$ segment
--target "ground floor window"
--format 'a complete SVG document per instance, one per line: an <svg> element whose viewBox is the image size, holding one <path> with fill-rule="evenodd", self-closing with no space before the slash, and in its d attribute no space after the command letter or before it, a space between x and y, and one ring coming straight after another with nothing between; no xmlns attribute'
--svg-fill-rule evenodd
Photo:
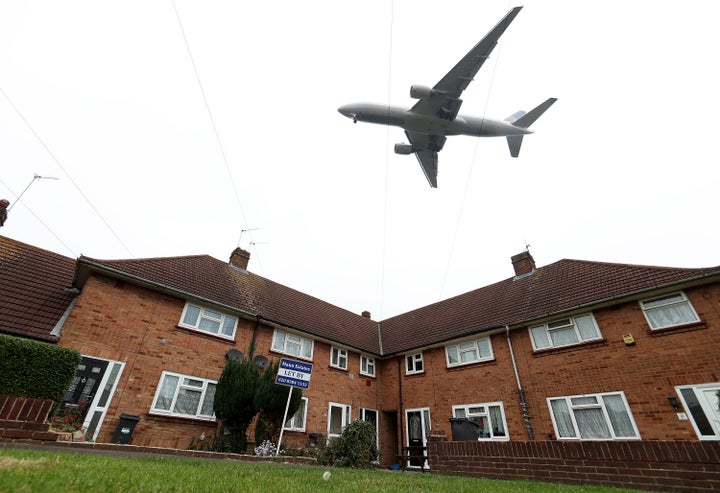
<svg viewBox="0 0 720 493"><path fill-rule="evenodd" d="M700 440L720 440L720 382L715 383L677 387L676 389L683 402L685 409L689 412L691 421Z"/></svg>
<svg viewBox="0 0 720 493"><path fill-rule="evenodd" d="M201 378L163 371L151 409L153 413L182 417L190 417L209 420L214 420L213 402L217 382Z"/></svg>
<svg viewBox="0 0 720 493"><path fill-rule="evenodd" d="M610 393L593 394L548 398L548 405L550 409L554 427L558 439L606 440L623 439L640 439L639 433L623 392L614 392Z"/></svg>
<svg viewBox="0 0 720 493"><path fill-rule="evenodd" d="M490 403L485 403L453 406L453 416L457 418L467 418L474 423L475 429L478 440L490 440L494 439L507 440L508 438L507 429L503 406L501 402L494 402Z"/></svg>
<svg viewBox="0 0 720 493"><path fill-rule="evenodd" d="M307 411L308 397L302 397L301 405L292 417L287 420L284 426L285 430L305 432Z"/></svg>
<svg viewBox="0 0 720 493"><path fill-rule="evenodd" d="M351 417L351 406L343 404L335 403L329 403L328 420L328 441L340 437L344 428L350 423Z"/></svg>

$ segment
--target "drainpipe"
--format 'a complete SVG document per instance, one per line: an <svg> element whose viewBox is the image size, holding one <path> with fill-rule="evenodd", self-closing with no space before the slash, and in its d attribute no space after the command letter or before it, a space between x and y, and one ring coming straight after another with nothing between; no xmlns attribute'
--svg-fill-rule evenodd
<svg viewBox="0 0 720 493"><path fill-rule="evenodd" d="M530 441L534 441L534 438L524 391L520 379L509 331L509 326L505 325L507 339L516 380L519 394L521 409Z"/></svg>

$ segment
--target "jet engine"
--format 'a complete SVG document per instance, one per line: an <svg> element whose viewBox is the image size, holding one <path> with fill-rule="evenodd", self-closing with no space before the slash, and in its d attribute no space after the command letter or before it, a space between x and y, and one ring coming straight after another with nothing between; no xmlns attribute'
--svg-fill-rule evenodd
<svg viewBox="0 0 720 493"><path fill-rule="evenodd" d="M395 144L394 149L395 153L400 154L407 155L411 154L415 152L415 150L412 145L408 144L399 143Z"/></svg>
<svg viewBox="0 0 720 493"><path fill-rule="evenodd" d="M426 86L418 85L412 85L410 89L410 97L414 99L423 99L431 96L436 93L430 88Z"/></svg>

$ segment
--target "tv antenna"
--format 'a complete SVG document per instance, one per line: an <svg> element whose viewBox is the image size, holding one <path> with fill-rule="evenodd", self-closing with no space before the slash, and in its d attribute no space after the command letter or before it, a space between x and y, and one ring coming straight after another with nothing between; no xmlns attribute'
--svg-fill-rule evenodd
<svg viewBox="0 0 720 493"><path fill-rule="evenodd" d="M240 235L237 246L240 247L240 244L242 239L243 233L251 231L255 231L260 229L258 228L249 228L245 229L241 229Z"/></svg>
<svg viewBox="0 0 720 493"><path fill-rule="evenodd" d="M59 178L57 177L43 176L36 174L35 174L30 182L21 193L10 206L7 210L10 211L15 204L19 202L21 198L29 188L36 180L43 179L59 180Z"/></svg>

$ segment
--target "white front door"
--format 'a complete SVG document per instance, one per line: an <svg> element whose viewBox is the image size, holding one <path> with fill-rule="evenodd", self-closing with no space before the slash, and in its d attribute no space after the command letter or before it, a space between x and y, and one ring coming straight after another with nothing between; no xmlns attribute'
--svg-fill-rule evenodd
<svg viewBox="0 0 720 493"><path fill-rule="evenodd" d="M430 413L429 408L406 409L406 443L408 444L406 452L408 457L406 466L412 468L428 468L427 457L427 439L430 429Z"/></svg>

